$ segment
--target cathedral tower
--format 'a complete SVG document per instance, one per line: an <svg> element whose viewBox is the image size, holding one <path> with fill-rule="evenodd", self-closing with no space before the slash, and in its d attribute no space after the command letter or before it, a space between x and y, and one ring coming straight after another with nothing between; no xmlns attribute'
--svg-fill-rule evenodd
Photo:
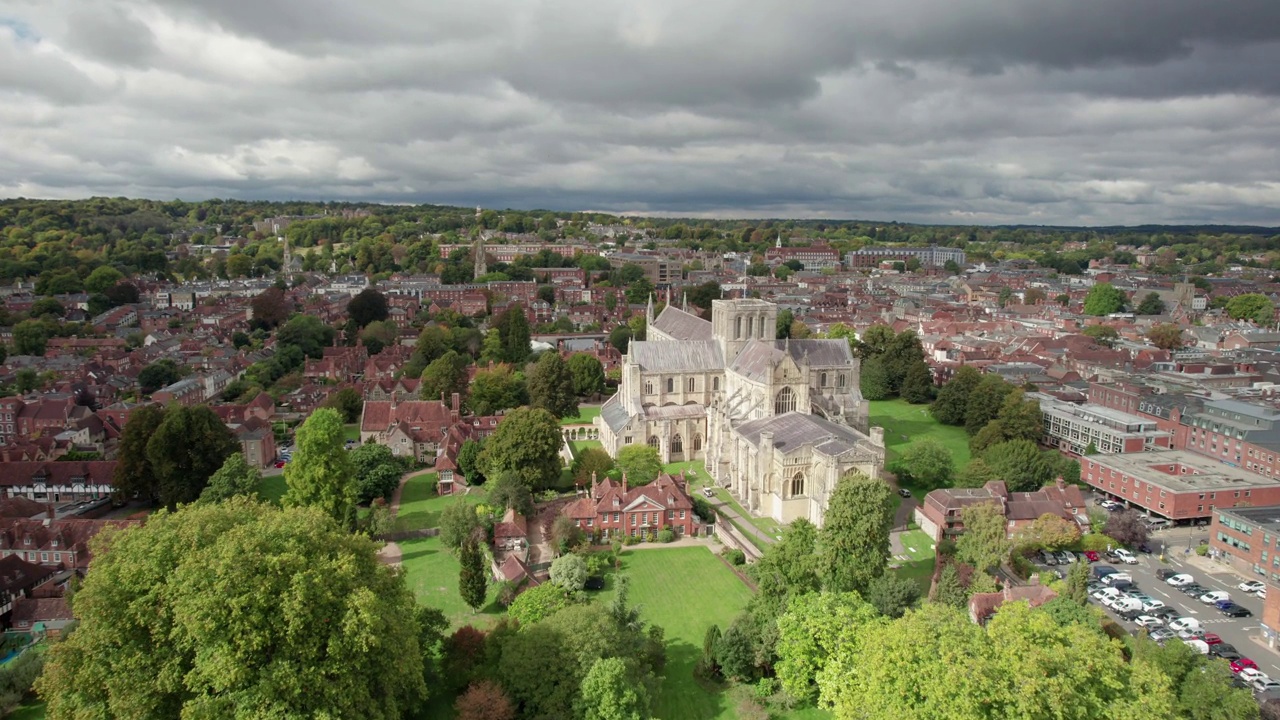
<svg viewBox="0 0 1280 720"><path fill-rule="evenodd" d="M776 305L762 300L748 299L736 300L712 300L712 329L713 335L720 345L727 365L731 364L745 346L753 339L772 341L776 339L776 330L778 310Z"/></svg>

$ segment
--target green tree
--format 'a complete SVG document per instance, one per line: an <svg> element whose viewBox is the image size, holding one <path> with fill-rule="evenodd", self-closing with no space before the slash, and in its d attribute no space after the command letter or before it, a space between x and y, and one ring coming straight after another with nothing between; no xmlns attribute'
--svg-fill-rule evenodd
<svg viewBox="0 0 1280 720"><path fill-rule="evenodd" d="M898 337L889 325L881 324L876 324L867 328L856 341L850 335L850 342L854 344L855 354L864 359L880 356L887 352L892 342ZM901 349L906 350L905 342Z"/></svg>
<svg viewBox="0 0 1280 720"><path fill-rule="evenodd" d="M468 406L474 414L482 416L497 414L505 410L519 406L524 403L526 391L523 380L512 370L511 366L504 363L495 365L490 368L477 371L468 389Z"/></svg>
<svg viewBox="0 0 1280 720"><path fill-rule="evenodd" d="M89 293L104 293L125 278L119 270L109 266L99 266L84 279L84 290Z"/></svg>
<svg viewBox="0 0 1280 720"><path fill-rule="evenodd" d="M577 396L574 390L573 378L567 365L557 352L548 352L542 354L530 370L527 379L527 388L531 407L544 409L559 418L576 416L578 411Z"/></svg>
<svg viewBox="0 0 1280 720"><path fill-rule="evenodd" d="M155 502L158 496L158 482L147 452L148 443L164 419L165 409L157 405L142 405L131 412L122 433L117 456L117 464L113 477L114 492L119 500L126 500L136 496L149 502Z"/></svg>
<svg viewBox="0 0 1280 720"><path fill-rule="evenodd" d="M1045 513L1039 517L1020 531L1017 539L1020 545L1030 545L1037 548L1055 551L1062 550L1075 544L1080 538L1080 530L1077 524L1052 513Z"/></svg>
<svg viewBox="0 0 1280 720"><path fill-rule="evenodd" d="M240 446L228 428L217 415L206 406L185 407L174 405L165 412L163 420L147 442L146 453L156 481L156 500L171 509L182 503L194 502L200 497L210 478Z"/></svg>
<svg viewBox="0 0 1280 720"><path fill-rule="evenodd" d="M1127 295L1122 291L1108 283L1097 283L1091 287L1086 296L1083 310L1084 314L1094 316L1103 316L1123 311L1128 301Z"/></svg>
<svg viewBox="0 0 1280 720"><path fill-rule="evenodd" d="M900 393L907 375L914 369L919 374L920 365L924 364L924 354L920 340L914 331L907 330L894 336L886 343L884 352L880 356L889 378L890 393L895 395ZM915 390L917 395L931 393L932 379L930 374L926 387L921 383ZM917 377L915 382L920 383L921 378ZM923 368L928 373L927 365Z"/></svg>
<svg viewBox="0 0 1280 720"><path fill-rule="evenodd" d="M1055 296L1055 301L1063 307L1067 307L1070 303L1071 299L1069 294L1063 293Z"/></svg>
<svg viewBox="0 0 1280 720"><path fill-rule="evenodd" d="M1005 517L999 506L993 503L980 503L965 507L962 513L964 532L956 543L957 558L984 573L999 567L1009 553L1010 544L1006 537Z"/></svg>
<svg viewBox="0 0 1280 720"><path fill-rule="evenodd" d="M49 333L45 324L41 321L28 319L18 323L13 328L12 333L14 346L16 354L21 355L43 356L45 354Z"/></svg>
<svg viewBox="0 0 1280 720"><path fill-rule="evenodd" d="M459 550L460 573L459 578L459 592L464 602L474 610L478 610L485 602L488 584L488 575L484 555L474 534L464 540Z"/></svg>
<svg viewBox="0 0 1280 720"><path fill-rule="evenodd" d="M479 459L482 447L482 443L476 440L468 439L460 447L457 456L456 462L459 471L469 485L482 485L486 479L479 469Z"/></svg>
<svg viewBox="0 0 1280 720"><path fill-rule="evenodd" d="M447 505L441 512L439 520L439 537L442 545L448 548L456 550L462 548L470 538L483 530L483 524L474 505L460 499Z"/></svg>
<svg viewBox="0 0 1280 720"><path fill-rule="evenodd" d="M530 487L518 473L508 472L501 475L488 485L488 503L502 511L509 508L530 519L534 513L534 506L532 493Z"/></svg>
<svg viewBox="0 0 1280 720"><path fill-rule="evenodd" d="M522 591L508 609L508 616L524 627L530 626L572 605L573 601L563 588L551 583L545 583Z"/></svg>
<svg viewBox="0 0 1280 720"><path fill-rule="evenodd" d="M889 373L881 357L873 357L862 361L860 377L860 390L865 399L872 401L884 400L892 396L892 386Z"/></svg>
<svg viewBox="0 0 1280 720"><path fill-rule="evenodd" d="M1158 348L1166 350L1176 350L1182 348L1184 344L1182 328L1172 323L1164 323L1153 326L1149 329L1146 336L1151 343Z"/></svg>
<svg viewBox="0 0 1280 720"><path fill-rule="evenodd" d="M777 339L789 339L791 336L791 327L795 320L794 313L788 309L784 309L778 312L776 323L775 335Z"/></svg>
<svg viewBox="0 0 1280 720"><path fill-rule="evenodd" d="M277 353L282 352L286 346L296 347L307 357L318 359L323 356L323 349L333 344L336 333L334 329L325 324L315 316L304 314L297 314L278 329L276 336L277 340Z"/></svg>
<svg viewBox="0 0 1280 720"><path fill-rule="evenodd" d="M1088 605L1088 586L1090 579L1090 571L1087 563L1078 562L1071 565L1066 580L1067 591L1065 596L1083 608Z"/></svg>
<svg viewBox="0 0 1280 720"><path fill-rule="evenodd" d="M873 580L883 574L889 555L889 533L894 511L891 493L886 483L855 472L840 478L830 498L816 547L818 572L826 589L840 592L865 591Z"/></svg>
<svg viewBox="0 0 1280 720"><path fill-rule="evenodd" d="M549 573L551 582L570 592L576 592L582 590L587 579L587 570L586 561L578 554L568 554L557 558L552 562Z"/></svg>
<svg viewBox="0 0 1280 720"><path fill-rule="evenodd" d="M912 404L924 404L933 401L934 387L933 377L928 365L922 360L911 365L903 378L900 394L903 399Z"/></svg>
<svg viewBox="0 0 1280 720"><path fill-rule="evenodd" d="M20 393L27 393L36 389L40 386L39 375L34 368L28 368L19 369L15 376L16 389Z"/></svg>
<svg viewBox="0 0 1280 720"><path fill-rule="evenodd" d="M932 592L931 600L936 603L956 608L966 607L968 600L968 596L961 582L957 566L954 562L947 562L942 568Z"/></svg>
<svg viewBox="0 0 1280 720"><path fill-rule="evenodd" d="M627 352L632 335L632 329L627 325L623 324L615 327L610 331L608 340L610 344L621 353Z"/></svg>
<svg viewBox="0 0 1280 720"><path fill-rule="evenodd" d="M1228 316L1234 319L1243 319L1252 321L1260 325L1269 325L1274 322L1275 308L1268 297L1259 293L1249 293L1233 297L1227 302L1226 309Z"/></svg>
<svg viewBox="0 0 1280 720"><path fill-rule="evenodd" d="M344 429L341 416L333 409L323 408L315 411L296 432L296 450L291 461L285 466L284 475L288 489L282 499L284 507L315 507L343 527L350 528L354 527L356 496L355 472L349 452L344 449Z"/></svg>
<svg viewBox="0 0 1280 720"><path fill-rule="evenodd" d="M576 353L569 358L567 363L572 379L574 392L579 396L584 397L603 392L605 388L605 376L603 366L599 359L587 353Z"/></svg>
<svg viewBox="0 0 1280 720"><path fill-rule="evenodd" d="M447 404L454 392L465 396L468 385L467 369L469 365L469 360L455 351L450 350L443 356L430 363L422 373L419 393L422 400L444 400Z"/></svg>
<svg viewBox="0 0 1280 720"><path fill-rule="evenodd" d="M991 421L997 419L1006 398L1015 388L997 375L984 375L974 389L967 400L965 418L965 429L971 435L976 434Z"/></svg>
<svg viewBox="0 0 1280 720"><path fill-rule="evenodd" d="M1082 334L1091 338L1100 345L1109 348L1113 348L1119 338L1119 334L1116 328L1106 325L1093 325L1083 329Z"/></svg>
<svg viewBox="0 0 1280 720"><path fill-rule="evenodd" d="M322 407L333 408L339 412L344 422L349 424L359 422L363 409L364 400L360 391L352 387L345 387L331 394L322 405Z"/></svg>
<svg viewBox="0 0 1280 720"><path fill-rule="evenodd" d="M529 357L531 353L529 327L523 306L516 304L512 304L501 314L495 317L491 327L497 329L502 343L501 360L520 367Z"/></svg>
<svg viewBox="0 0 1280 720"><path fill-rule="evenodd" d="M573 476L576 484L581 485L589 485L593 476L602 480L614 467L613 460L606 451L601 448L591 447L585 449L575 457L572 467Z"/></svg>
<svg viewBox="0 0 1280 720"><path fill-rule="evenodd" d="M851 630L875 622L877 610L855 593L828 593L799 595L791 601L777 621L778 641L777 677L785 691L792 697L802 701L812 701L818 694L817 678L825 669L832 656L840 653L842 641L851 634Z"/></svg>
<svg viewBox="0 0 1280 720"><path fill-rule="evenodd" d="M347 308L348 316L362 328L373 322L386 320L389 316L389 309L386 297L381 292L369 286L353 297L349 302Z"/></svg>
<svg viewBox="0 0 1280 720"><path fill-rule="evenodd" d="M168 358L163 358L144 367L137 376L140 390L144 395L148 395L158 390L174 383L181 379L182 372L174 361Z"/></svg>
<svg viewBox="0 0 1280 720"><path fill-rule="evenodd" d="M423 640L429 637L424 618L400 574L377 561L374 541L343 532L321 513L310 509L280 509L240 497L225 502L190 506L181 511L153 513L145 525L99 534L93 541L94 567L73 599L80 628L49 648L45 672L37 685L53 720L129 715L153 717L356 717L392 720L416 711L426 694Z"/></svg>
<svg viewBox="0 0 1280 720"><path fill-rule="evenodd" d="M399 484L403 468L400 460L396 458L389 447L371 441L348 452L355 474L356 499L359 504L368 504L379 498L389 501Z"/></svg>
<svg viewBox="0 0 1280 720"><path fill-rule="evenodd" d="M941 423L949 425L965 425L969 398L983 378L981 372L971 366L964 365L960 367L946 384L938 391L937 398L931 406L931 415Z"/></svg>
<svg viewBox="0 0 1280 720"><path fill-rule="evenodd" d="M390 320L372 322L359 332L358 337L371 356L381 353L383 349L397 343L399 335L399 329L395 322Z"/></svg>
<svg viewBox="0 0 1280 720"><path fill-rule="evenodd" d="M45 316L62 317L66 315L66 309L57 299L50 297L45 297L36 300L32 305L29 313L32 318Z"/></svg>
<svg viewBox="0 0 1280 720"><path fill-rule="evenodd" d="M236 496L256 497L262 478L260 471L246 462L242 453L236 452L231 454L219 469L210 477L209 482L200 497L200 502L220 502Z"/></svg>
<svg viewBox="0 0 1280 720"><path fill-rule="evenodd" d="M894 465L894 470L899 476L899 480L909 482L924 491L950 486L955 470L950 451L935 439L926 437L911 444Z"/></svg>
<svg viewBox="0 0 1280 720"><path fill-rule="evenodd" d="M597 659L582 680L578 715L584 720L646 720L650 719L648 690L643 683L636 683L626 661L616 657Z"/></svg>
<svg viewBox="0 0 1280 720"><path fill-rule="evenodd" d="M491 478L501 477L505 473L515 473L532 491L552 487L558 480L561 468L559 451L564 441L557 418L545 410L533 408L519 408L504 416L493 434L485 441L479 464L484 474Z"/></svg>
<svg viewBox="0 0 1280 720"><path fill-rule="evenodd" d="M662 469L662 464L657 449L646 445L634 444L623 447L619 450L615 462L615 468L625 476L632 487L648 484L656 480Z"/></svg>
<svg viewBox="0 0 1280 720"><path fill-rule="evenodd" d="M866 598L881 615L892 618L899 618L919 600L921 592L919 583L913 579L886 574L872 581L867 589Z"/></svg>
<svg viewBox="0 0 1280 720"><path fill-rule="evenodd" d="M1039 401L1034 399L1027 399L1024 391L1016 388L1005 397L997 418L1004 440L1026 440L1037 442L1044 436L1043 415L1041 411Z"/></svg>
<svg viewBox="0 0 1280 720"><path fill-rule="evenodd" d="M716 653L716 664L726 679L741 682L750 682L754 680L757 672L756 661L756 644L751 621L747 616L739 616L722 634L717 642Z"/></svg>
<svg viewBox="0 0 1280 720"><path fill-rule="evenodd" d="M1040 451L1035 443L1027 440L1015 440L996 444L986 449L982 455L982 459L996 478L1005 481L1010 491L1032 491L1037 490L1052 479L1058 469L1052 454Z"/></svg>
<svg viewBox="0 0 1280 720"><path fill-rule="evenodd" d="M1159 315L1164 313L1165 309L1165 305L1157 292L1149 292L1142 300L1137 307L1135 312L1139 315Z"/></svg>

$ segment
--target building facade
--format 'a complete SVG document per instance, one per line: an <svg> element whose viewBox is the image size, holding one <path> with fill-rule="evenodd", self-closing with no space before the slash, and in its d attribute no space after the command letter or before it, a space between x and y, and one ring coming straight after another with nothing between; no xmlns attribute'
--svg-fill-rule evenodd
<svg viewBox="0 0 1280 720"><path fill-rule="evenodd" d="M931 246L927 247L866 247L846 253L846 266L851 269L873 267L884 261L906 261L914 257L925 267L937 268L945 266L949 260L963 267L966 259L965 251L955 248Z"/></svg>
<svg viewBox="0 0 1280 720"><path fill-rule="evenodd" d="M1140 508L1152 515L1176 521L1206 519L1217 511L1236 507L1280 504L1280 482L1241 468L1227 466L1187 451L1172 450L1113 455L1093 455L1080 458L1082 480L1098 490L1126 504Z"/></svg>
<svg viewBox="0 0 1280 720"><path fill-rule="evenodd" d="M1168 449L1172 447L1173 433L1161 430L1155 420L1090 403L1079 404L1064 402L1044 393L1033 393L1030 398L1039 402L1043 420L1045 444L1073 455L1084 455L1091 447L1093 452L1106 454L1142 452L1147 449L1159 448Z"/></svg>

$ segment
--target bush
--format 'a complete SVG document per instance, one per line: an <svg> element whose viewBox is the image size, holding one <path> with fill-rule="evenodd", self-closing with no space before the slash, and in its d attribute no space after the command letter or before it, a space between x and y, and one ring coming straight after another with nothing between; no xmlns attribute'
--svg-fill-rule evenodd
<svg viewBox="0 0 1280 720"><path fill-rule="evenodd" d="M703 497L695 495L691 497L693 504L693 512L705 523L711 523L715 521L715 514L714 509L708 501Z"/></svg>
<svg viewBox="0 0 1280 720"><path fill-rule="evenodd" d="M506 581L499 586L497 598L499 603L505 608L509 608L516 598L519 593L519 583L512 581Z"/></svg>
<svg viewBox="0 0 1280 720"><path fill-rule="evenodd" d="M641 537L628 535L623 537L623 544L626 546L630 546L635 545L641 542Z"/></svg>
<svg viewBox="0 0 1280 720"><path fill-rule="evenodd" d="M1110 547L1121 547L1121 544L1115 539L1100 533L1091 533L1086 535L1082 536L1080 543L1080 550L1100 552L1106 551Z"/></svg>
<svg viewBox="0 0 1280 720"><path fill-rule="evenodd" d="M780 684L776 678L762 678L756 684L754 692L756 699L762 702L766 702L778 691Z"/></svg>
<svg viewBox="0 0 1280 720"><path fill-rule="evenodd" d="M1036 566L1029 560L1025 557L1019 554L1014 554L1011 559L1011 563L1013 571L1018 577L1025 580L1031 577L1036 571Z"/></svg>
<svg viewBox="0 0 1280 720"><path fill-rule="evenodd" d="M1195 550L1196 554L1202 557L1207 556L1209 548L1209 545L1201 545L1197 546Z"/></svg>
<svg viewBox="0 0 1280 720"><path fill-rule="evenodd" d="M941 557L946 558L955 557L957 550L956 542L950 538L945 538L936 544L936 554Z"/></svg>
<svg viewBox="0 0 1280 720"><path fill-rule="evenodd" d="M730 548L726 547L721 554L724 559L732 565L739 566L745 564L746 560L745 553L741 550L734 548Z"/></svg>
<svg viewBox="0 0 1280 720"><path fill-rule="evenodd" d="M657 540L662 543L672 543L676 538L675 533L671 530L665 528L657 533Z"/></svg>

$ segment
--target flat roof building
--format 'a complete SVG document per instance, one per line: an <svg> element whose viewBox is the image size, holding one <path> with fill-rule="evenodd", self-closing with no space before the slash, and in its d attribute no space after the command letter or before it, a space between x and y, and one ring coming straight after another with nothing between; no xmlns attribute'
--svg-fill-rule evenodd
<svg viewBox="0 0 1280 720"><path fill-rule="evenodd" d="M1151 514L1174 520L1190 520L1210 517L1216 510L1233 508L1239 505L1256 506L1280 504L1280 481L1183 450L1164 450L1128 454L1092 455L1080 457L1082 480L1091 486L1129 505L1139 507Z"/></svg>
<svg viewBox="0 0 1280 720"><path fill-rule="evenodd" d="M1043 419L1045 444L1074 455L1083 455L1092 445L1094 452L1106 454L1142 452L1147 449L1172 447L1173 434L1160 429L1155 420L1092 403L1077 404L1062 401L1043 393L1033 393L1027 397L1039 401Z"/></svg>

